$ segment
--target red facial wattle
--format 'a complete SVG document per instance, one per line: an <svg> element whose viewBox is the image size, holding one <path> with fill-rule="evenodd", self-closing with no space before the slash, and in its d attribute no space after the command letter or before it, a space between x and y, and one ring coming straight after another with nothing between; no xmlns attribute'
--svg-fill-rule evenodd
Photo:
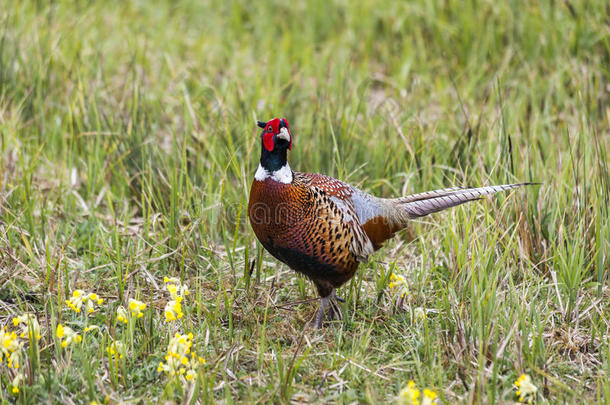
<svg viewBox="0 0 610 405"><path fill-rule="evenodd" d="M273 141L274 134L271 132L265 132L263 136L263 142L264 146L269 152L273 151L274 147L274 139Z"/></svg>

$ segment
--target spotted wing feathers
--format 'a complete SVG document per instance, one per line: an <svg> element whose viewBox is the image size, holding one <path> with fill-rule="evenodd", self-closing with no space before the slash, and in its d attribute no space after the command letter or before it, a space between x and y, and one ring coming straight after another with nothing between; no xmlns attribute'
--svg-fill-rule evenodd
<svg viewBox="0 0 610 405"><path fill-rule="evenodd" d="M358 261L366 261L369 255L374 252L373 244L362 227L362 222L360 217L360 213L352 197L360 191L347 184L335 179L322 175L306 173L299 173L299 176L305 179L310 187L315 190L318 195L323 195L329 199L323 198L322 200L328 207L328 211L332 212L332 220L329 225L333 228L339 229L346 226L350 230L345 237L349 238L349 250L356 257Z"/></svg>

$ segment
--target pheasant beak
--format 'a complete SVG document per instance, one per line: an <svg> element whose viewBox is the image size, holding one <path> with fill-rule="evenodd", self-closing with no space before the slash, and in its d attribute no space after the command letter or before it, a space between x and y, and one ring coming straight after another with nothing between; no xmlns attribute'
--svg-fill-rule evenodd
<svg viewBox="0 0 610 405"><path fill-rule="evenodd" d="M280 130L280 131L276 136L277 139L281 139L285 140L290 143L291 143L291 136L287 128L283 127Z"/></svg>

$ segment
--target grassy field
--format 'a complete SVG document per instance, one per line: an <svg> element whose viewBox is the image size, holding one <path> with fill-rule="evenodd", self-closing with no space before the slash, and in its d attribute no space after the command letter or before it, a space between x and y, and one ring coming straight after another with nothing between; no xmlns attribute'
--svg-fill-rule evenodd
<svg viewBox="0 0 610 405"><path fill-rule="evenodd" d="M1 332L0 396L1 402L110 403L125 401L324 403L386 403L395 400L410 381L437 394L437 403L512 403L520 400L513 385L522 373L532 378L537 403L610 403L610 163L610 7L606 1L384 1L167 1L55 1L4 0L0 9L0 318ZM482 185L522 181L543 183L419 220L380 250L338 294L345 298L344 319L318 332L309 326L318 304L312 285L260 249L244 213L260 150L259 131L253 120L286 116L295 139L290 159L293 170L327 173L381 196L390 197L454 185ZM403 278L390 287L391 274Z"/></svg>

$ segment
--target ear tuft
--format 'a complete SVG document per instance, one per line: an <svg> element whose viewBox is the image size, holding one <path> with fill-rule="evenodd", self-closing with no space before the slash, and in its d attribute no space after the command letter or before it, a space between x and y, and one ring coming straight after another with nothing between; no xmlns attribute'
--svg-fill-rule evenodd
<svg viewBox="0 0 610 405"><path fill-rule="evenodd" d="M258 121L257 122L257 126L264 129L265 128L267 123L266 122Z"/></svg>

